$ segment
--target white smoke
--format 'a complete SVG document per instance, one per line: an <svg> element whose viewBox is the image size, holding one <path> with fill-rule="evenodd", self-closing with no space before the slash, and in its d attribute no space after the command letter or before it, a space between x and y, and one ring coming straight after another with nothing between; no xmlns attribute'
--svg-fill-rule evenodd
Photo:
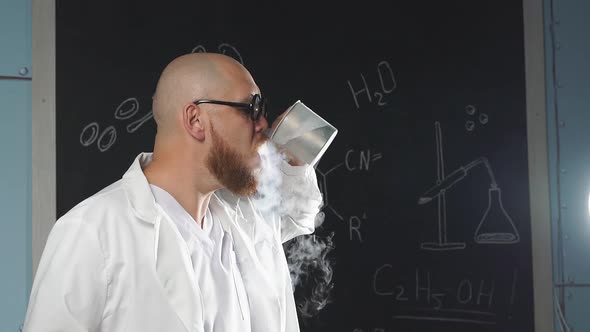
<svg viewBox="0 0 590 332"><path fill-rule="evenodd" d="M332 280L333 274L331 262L327 257L328 253L334 248L332 239L333 233L328 236L323 238L315 235L298 236L284 245L290 271L294 290L299 289L298 296L296 296L297 307L303 319L308 319L318 314L330 301L330 296L334 285Z"/></svg>
<svg viewBox="0 0 590 332"><path fill-rule="evenodd" d="M257 193L252 197L252 201L259 210L264 213L280 213L287 210L280 204L286 199L290 197L282 197L280 190L282 182L282 172L280 168L281 163L287 162L288 158L285 154L280 152L276 146L270 140L260 146L258 152L261 158L261 168L257 175L258 184L257 189Z"/></svg>
<svg viewBox="0 0 590 332"><path fill-rule="evenodd" d="M333 273L331 263L327 258L328 253L333 249L333 233L326 237L315 235L301 235L285 243L284 248L291 276L293 289L302 296L296 296L297 306L302 318L306 319L314 316L329 303L329 298L333 285L332 279ZM288 157L278 149L274 143L269 141L260 147L259 152L262 161L261 171L257 174L258 182L257 193L252 199L255 206L262 212L267 213L272 212L281 215L289 211L296 211L302 204L306 204L309 193L305 191L306 185L294 185L289 192L281 191L282 178L281 163L288 162ZM315 224L316 232L324 222L325 216L323 212L319 212L315 218Z"/></svg>

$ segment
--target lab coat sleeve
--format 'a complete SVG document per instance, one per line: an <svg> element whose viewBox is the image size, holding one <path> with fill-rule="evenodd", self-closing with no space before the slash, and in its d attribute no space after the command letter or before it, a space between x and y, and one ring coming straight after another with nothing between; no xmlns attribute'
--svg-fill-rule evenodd
<svg viewBox="0 0 590 332"><path fill-rule="evenodd" d="M318 186L316 173L314 168L307 164L300 166L293 166L284 161L280 165L283 176L280 189L282 198L282 203L280 221L281 241L284 243L297 236L306 234L310 234L314 232L316 227L315 222L317 214L319 213L323 203L322 196Z"/></svg>
<svg viewBox="0 0 590 332"><path fill-rule="evenodd" d="M95 228L83 222L81 218L71 217L64 217L56 222L49 236L37 270L30 297L24 325L24 332L64 332L99 331L107 296L107 274L105 260L97 233Z"/></svg>

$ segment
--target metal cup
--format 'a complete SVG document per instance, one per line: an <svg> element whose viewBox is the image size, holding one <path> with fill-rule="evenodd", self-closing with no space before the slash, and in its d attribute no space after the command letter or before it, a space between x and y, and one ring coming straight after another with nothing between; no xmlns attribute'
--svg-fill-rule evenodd
<svg viewBox="0 0 590 332"><path fill-rule="evenodd" d="M337 134L338 130L333 126L305 105L298 99L286 112L278 124L270 135L270 139L278 145L283 147L296 158L314 167L325 152Z"/></svg>

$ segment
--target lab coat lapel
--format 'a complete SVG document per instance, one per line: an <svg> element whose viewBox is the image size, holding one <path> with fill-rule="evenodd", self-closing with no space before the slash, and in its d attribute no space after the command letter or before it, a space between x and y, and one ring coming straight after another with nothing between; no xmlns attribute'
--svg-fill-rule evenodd
<svg viewBox="0 0 590 332"><path fill-rule="evenodd" d="M225 230L232 233L238 267L248 294L249 305L252 321L252 331L284 331L281 327L281 305L274 287L270 286L274 284L273 276L276 272L266 270L256 250L256 246L260 238L267 239L272 238L272 231L252 208L249 204L243 204L241 209L238 201L226 193L215 193L212 198L209 205L211 212L216 215Z"/></svg>
<svg viewBox="0 0 590 332"><path fill-rule="evenodd" d="M165 297L188 331L203 331L203 308L197 283L194 279L194 272L184 241L166 218L157 207L148 182L142 170L151 160L151 153L142 153L136 159L123 177L124 187L131 205L140 222L145 222L153 224L154 234L153 246L145 249L154 252L155 269Z"/></svg>
<svg viewBox="0 0 590 332"><path fill-rule="evenodd" d="M203 327L203 307L201 301L200 292L197 283L194 279L194 273L186 247L182 245L182 238L177 234L168 221L162 219L163 215L159 220L159 229L158 242L156 250L156 271L166 297L168 301L184 324L188 331L200 331Z"/></svg>
<svg viewBox="0 0 590 332"><path fill-rule="evenodd" d="M214 215L217 216L224 231L229 232L236 238L236 234L232 232L238 232L252 241L254 234L257 220L252 220L255 218L247 218L248 211L242 211L240 207L240 197L234 195L230 192L224 189L222 189L213 194L210 201L209 207Z"/></svg>

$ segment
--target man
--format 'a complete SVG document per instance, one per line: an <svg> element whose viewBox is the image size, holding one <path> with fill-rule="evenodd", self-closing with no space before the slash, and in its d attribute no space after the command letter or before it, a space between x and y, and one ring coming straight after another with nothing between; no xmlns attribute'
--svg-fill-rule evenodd
<svg viewBox="0 0 590 332"><path fill-rule="evenodd" d="M24 331L120 331L131 332L167 331L239 331L274 332L299 330L288 267L281 244L296 236L314 232L314 219L321 205L321 197L313 168L294 159L282 164L282 191L296 190L307 193L305 202L280 214L258 210L249 197L256 191L261 162L258 149L265 140L264 132L268 125L259 89L248 71L232 58L217 54L189 54L173 60L160 75L153 101L153 109L157 132L153 153L141 153L121 179L80 203L57 221L50 234L35 277L24 327Z"/></svg>

